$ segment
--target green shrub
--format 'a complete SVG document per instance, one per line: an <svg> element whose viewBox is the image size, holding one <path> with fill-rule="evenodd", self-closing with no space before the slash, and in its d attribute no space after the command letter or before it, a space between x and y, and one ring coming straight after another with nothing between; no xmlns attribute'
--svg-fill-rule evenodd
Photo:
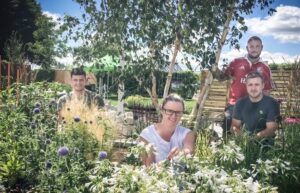
<svg viewBox="0 0 300 193"><path fill-rule="evenodd" d="M128 109L129 108L139 107L142 108L154 108L151 102L152 101L147 98L139 95L132 95L134 96L130 96L125 99L125 101Z"/></svg>
<svg viewBox="0 0 300 193"><path fill-rule="evenodd" d="M51 69L41 69L37 70L36 78L35 81L38 82L42 81L46 81L50 82L54 80L55 74L55 70Z"/></svg>

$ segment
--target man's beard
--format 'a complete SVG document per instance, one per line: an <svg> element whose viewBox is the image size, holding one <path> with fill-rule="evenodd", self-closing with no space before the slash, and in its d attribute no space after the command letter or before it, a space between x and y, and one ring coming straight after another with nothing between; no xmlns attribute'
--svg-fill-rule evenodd
<svg viewBox="0 0 300 193"><path fill-rule="evenodd" d="M248 58L252 60L256 60L260 58L260 54L258 54L255 56L254 56L250 54L248 54Z"/></svg>

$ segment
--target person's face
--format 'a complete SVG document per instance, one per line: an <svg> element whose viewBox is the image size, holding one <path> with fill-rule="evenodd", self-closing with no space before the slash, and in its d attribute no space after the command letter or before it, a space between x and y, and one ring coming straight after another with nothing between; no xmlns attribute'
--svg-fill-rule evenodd
<svg viewBox="0 0 300 193"><path fill-rule="evenodd" d="M247 47L248 57L251 59L258 59L260 56L261 52L263 48L263 46L260 41L256 40L254 40L250 41L247 45Z"/></svg>
<svg viewBox="0 0 300 193"><path fill-rule="evenodd" d="M86 81L86 77L83 75L73 75L71 78L71 84L73 91L79 92L84 90L85 89Z"/></svg>
<svg viewBox="0 0 300 193"><path fill-rule="evenodd" d="M247 80L246 85L247 90L249 97L255 100L255 99L259 99L263 94L263 92L264 84L261 78L257 77L256 78L252 78Z"/></svg>
<svg viewBox="0 0 300 193"><path fill-rule="evenodd" d="M182 103L174 101L168 101L162 108L162 122L165 122L176 125L180 120L183 114L183 107Z"/></svg>

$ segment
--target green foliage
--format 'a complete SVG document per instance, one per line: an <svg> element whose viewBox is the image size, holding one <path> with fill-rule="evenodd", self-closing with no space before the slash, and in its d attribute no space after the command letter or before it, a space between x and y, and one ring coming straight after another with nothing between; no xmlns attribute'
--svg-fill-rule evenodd
<svg viewBox="0 0 300 193"><path fill-rule="evenodd" d="M97 157L98 152L102 147L94 137L85 129L85 125L81 123L59 126L57 120L57 106L56 102L61 92L67 89L67 87L57 83L38 82L26 86L14 85L9 93L2 91L1 96L2 103L0 117L0 148L1 152L0 157L0 183L1 191L10 192L16 191L53 192L62 192L66 190L73 192L88 192L84 185L88 180L88 169L95 167L93 162ZM66 156L60 155L59 150L62 147L68 147L68 152Z"/></svg>
<svg viewBox="0 0 300 193"><path fill-rule="evenodd" d="M84 12L81 18L64 17L69 24L70 30L69 38L76 40L81 40L85 43L81 47L74 49L74 52L80 62L94 62L106 55L108 55L120 58L120 66L121 72L118 77L123 80L129 77L135 80L136 84L129 85L137 85L146 90L148 95L154 96L153 101L157 99L160 87L164 85L158 75L159 71L170 66L170 56L172 57L173 46L176 45L176 54L179 49L183 53L183 57L182 61L175 61L186 65L190 70L194 70L189 59L192 58L197 64L204 68L215 64L222 47L224 43L239 48L238 42L247 28L243 14L251 14L253 9L258 6L262 9L268 8L275 0L258 1L252 0L251 1L245 0L241 1L235 0L213 1L209 0L193 1L149 1L140 0L116 1L104 1L86 0L88 1L76 0L84 8ZM178 90L178 92L188 98L192 97L192 92L184 92L189 88L184 87ZM271 7L268 12L270 14L275 11ZM228 35L224 33L225 29L229 29ZM142 93L130 93L129 95ZM228 20L234 22L229 24ZM83 25L80 21L80 20L84 21Z"/></svg>
<svg viewBox="0 0 300 193"><path fill-rule="evenodd" d="M25 59L25 54L24 45L19 34L16 32L12 32L11 36L10 37L6 42L4 46L4 50L5 56L8 60L10 63L11 61L13 65L19 66L24 63Z"/></svg>
<svg viewBox="0 0 300 193"><path fill-rule="evenodd" d="M40 82L42 81L46 81L50 82L54 80L55 74L55 70L51 69L41 69L37 70L36 78L35 81Z"/></svg>
<svg viewBox="0 0 300 193"><path fill-rule="evenodd" d="M125 99L126 104L128 105L125 105L129 108L134 108L135 106L135 108L139 107L141 108L145 108L149 107L148 108L152 107L153 108L152 104L151 106L151 101L146 98L139 95L132 95L134 96L130 96Z"/></svg>
<svg viewBox="0 0 300 193"><path fill-rule="evenodd" d="M41 15L35 19L35 24L37 27L37 31L36 29L33 33L34 41L27 44L28 48L28 52L30 53L32 62L46 69L50 68L51 66L55 66L57 63L54 57L58 55L56 47L58 47L60 42L59 41L58 37L59 33L57 29L55 29L56 25L56 23L50 18L44 15Z"/></svg>
<svg viewBox="0 0 300 193"><path fill-rule="evenodd" d="M1 11L1 18L5 18L2 23L0 33L0 55L5 57L3 58L9 61L16 65L22 65L26 57L32 62L45 68L49 68L51 66L56 65L55 56L62 54L66 51L64 43L57 37L64 31L56 28L56 23L50 18L42 14L40 5L34 0L15 0L13 1L4 1L0 3ZM11 40L14 38L14 42Z"/></svg>
<svg viewBox="0 0 300 193"><path fill-rule="evenodd" d="M122 164L113 163L108 160L95 161L98 151L103 149L96 139L87 132L83 122L73 122L69 124L58 125L56 115L56 105L53 99L57 99L59 93L65 89L62 85L42 82L20 87L18 91L14 86L11 93L1 92L1 100L4 105L1 109L0 118L0 190L4 192L20 191L47 192L145 192L226 192L276 192L276 187L281 192L297 192L300 187L299 180L300 156L300 135L299 124L292 124L284 123L278 132L274 146L265 146L263 141L253 136L243 135L239 137L228 136L223 141L216 137L211 130L201 129L198 134L195 156L185 156L181 154L171 161L166 161L148 168L141 166L140 155L148 154L152 144L145 145L139 144L131 148L131 153ZM131 101L142 101L141 96L132 97ZM19 102L16 103L17 90L20 94ZM208 122L203 120L203 128L207 127ZM67 151L61 152L62 147Z"/></svg>
<svg viewBox="0 0 300 193"><path fill-rule="evenodd" d="M291 63L277 64L269 64L270 69L273 70L283 69L284 70L293 70L299 68L296 66L300 65L296 63L300 63L296 61L295 63Z"/></svg>
<svg viewBox="0 0 300 193"><path fill-rule="evenodd" d="M256 137L245 134L238 137L232 136L227 136L226 140L220 140L213 135L212 130L201 130L198 136L197 141L196 155L208 165L216 165L224 170L228 173L236 173L237 171L246 178L250 177L259 181L259 183L272 185L278 187L279 192L297 192L300 186L299 180L300 178L298 171L300 167L299 156L299 152L298 148L300 144L299 137L300 134L299 129L299 125L291 124L284 124L282 128L279 130L273 146L266 142L265 139L259 139Z"/></svg>
<svg viewBox="0 0 300 193"><path fill-rule="evenodd" d="M2 1L0 4L1 10L0 17L6 19L2 19L3 23L1 24L0 37L0 55L4 56L3 52L4 44L15 31L21 37L20 41L24 44L34 41L33 33L37 28L35 21L38 16L42 14L40 7L35 0L17 0L13 1ZM28 56L28 53L25 54ZM8 59L10 58L5 58Z"/></svg>
<svg viewBox="0 0 300 193"><path fill-rule="evenodd" d="M125 97L133 95L149 96L144 87L151 87L152 84L150 80L144 81L142 85L139 85L138 81L134 79L130 76L122 77L122 72L119 71L111 73L107 74L108 73L101 73L97 75L102 77L104 81L107 80L108 76L113 77L114 82L109 88L109 93L117 93L117 83L124 80L125 90ZM181 72L173 72L173 78L172 83L174 87L170 89L170 93L174 92L179 94L185 99L191 99L198 88L198 74L191 71L185 71ZM158 71L155 73L157 84L157 93L159 97L163 96L164 87L166 80L167 72L163 71ZM145 72L144 76L147 77L151 75Z"/></svg>
<svg viewBox="0 0 300 193"><path fill-rule="evenodd" d="M179 73L174 73L173 76L174 76L173 81L175 77L176 78L175 81L180 83L177 88L171 88L171 92L173 92L177 93L185 99L190 99L192 98L199 87L198 83L199 85L198 75L190 71L185 71L187 72Z"/></svg>

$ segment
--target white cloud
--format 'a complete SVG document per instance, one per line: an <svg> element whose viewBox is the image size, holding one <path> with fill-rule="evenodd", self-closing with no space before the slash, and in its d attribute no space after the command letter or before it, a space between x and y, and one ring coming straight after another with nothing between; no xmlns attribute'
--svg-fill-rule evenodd
<svg viewBox="0 0 300 193"><path fill-rule="evenodd" d="M64 66L68 66L73 64L74 63L74 59L73 55L69 53L66 57L57 57L55 58L57 62L58 62L64 65Z"/></svg>
<svg viewBox="0 0 300 193"><path fill-rule="evenodd" d="M299 61L300 57L300 55L291 56L291 55L284 53L279 52L273 53L266 51L262 51L261 56L263 60L268 62L269 64L273 63L280 64L287 63L291 63L295 62L295 60ZM239 51L235 49L232 50L227 52L223 52L221 55L220 63L219 67L223 65L222 61L223 59L227 59L228 61L229 62L236 58L245 56L247 53L248 52L244 49L240 49L240 51Z"/></svg>
<svg viewBox="0 0 300 193"><path fill-rule="evenodd" d="M59 28L60 25L62 25L62 20L59 19L63 17L61 15L56 13L52 13L48 11L43 11L43 14L52 19L52 21L56 23L56 28Z"/></svg>
<svg viewBox="0 0 300 193"><path fill-rule="evenodd" d="M264 18L255 18L247 19L245 20L246 24L251 32L257 33L261 35L268 36L272 36L276 39L282 42L300 43L300 9L299 7L289 6L282 6L282 5L276 8L277 12L275 12L272 16L268 16Z"/></svg>

